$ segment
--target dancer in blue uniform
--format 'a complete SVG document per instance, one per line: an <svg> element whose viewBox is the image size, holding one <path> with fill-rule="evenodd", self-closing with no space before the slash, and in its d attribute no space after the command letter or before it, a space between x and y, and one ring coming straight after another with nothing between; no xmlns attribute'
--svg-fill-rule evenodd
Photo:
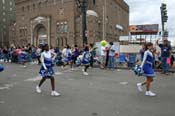
<svg viewBox="0 0 175 116"><path fill-rule="evenodd" d="M41 85L45 82L46 79L50 79L51 81L52 92L51 93L52 96L58 96L61 94L55 91L55 80L53 74L54 76L53 63L54 58L55 60L56 54L50 51L48 46L47 44L43 46L43 50L44 50L41 54L41 62L42 64L39 72L42 77L42 78L39 84L36 88L36 92L41 93L41 88L40 90Z"/></svg>
<svg viewBox="0 0 175 116"><path fill-rule="evenodd" d="M152 43L148 43L147 42L146 47L144 54L143 60L140 67L142 68L143 72L143 76L147 77L146 78L146 81L143 83L137 83L138 90L141 92L143 91L142 88L142 86L146 85L146 91L145 95L148 96L156 96L156 94L150 91L151 82L153 82L153 78L155 77L154 71L152 67L153 65L154 57L152 52L153 48L153 44Z"/></svg>
<svg viewBox="0 0 175 116"><path fill-rule="evenodd" d="M4 66L0 64L0 72L4 71Z"/></svg>
<svg viewBox="0 0 175 116"><path fill-rule="evenodd" d="M88 75L87 70L89 67L90 63L90 59L91 55L89 51L89 47L87 46L85 46L83 54L82 63L84 66L83 73L84 75Z"/></svg>
<svg viewBox="0 0 175 116"><path fill-rule="evenodd" d="M22 65L22 67L26 68L24 67L26 67L25 63L26 64L27 57L27 53L24 47L23 47L19 57L20 57L20 61Z"/></svg>
<svg viewBox="0 0 175 116"><path fill-rule="evenodd" d="M66 65L70 65L71 70L72 68L72 54L71 47L68 45L63 49L62 53L63 57L63 61L64 63L62 67L63 69Z"/></svg>

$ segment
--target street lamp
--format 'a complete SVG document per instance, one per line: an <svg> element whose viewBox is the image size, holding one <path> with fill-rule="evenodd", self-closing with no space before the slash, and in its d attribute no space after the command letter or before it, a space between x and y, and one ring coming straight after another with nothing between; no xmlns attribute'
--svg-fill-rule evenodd
<svg viewBox="0 0 175 116"><path fill-rule="evenodd" d="M0 23L1 29L1 45L3 48L4 38L4 34L3 30L4 26L3 28L3 23ZM1 24L2 24L2 25L1 26Z"/></svg>
<svg viewBox="0 0 175 116"><path fill-rule="evenodd" d="M86 17L87 5L87 0L76 0L76 3L79 8L81 8L82 16L82 27L83 41L83 46L88 43L86 35L87 27Z"/></svg>
<svg viewBox="0 0 175 116"><path fill-rule="evenodd" d="M86 16L89 12L93 13L91 12L93 11L87 10L87 0L76 0L77 7L81 9L82 17L82 28L83 42L83 46L88 43L87 36L86 37L87 27L87 21ZM95 3L96 0L92 0L92 1L95 6L96 1ZM96 16L98 16L97 13Z"/></svg>

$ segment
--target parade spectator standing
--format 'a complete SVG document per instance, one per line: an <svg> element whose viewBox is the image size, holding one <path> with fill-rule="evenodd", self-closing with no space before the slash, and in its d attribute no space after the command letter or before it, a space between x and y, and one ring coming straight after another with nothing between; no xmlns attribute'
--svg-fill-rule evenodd
<svg viewBox="0 0 175 116"><path fill-rule="evenodd" d="M106 59L107 55L106 57L107 53L107 50L105 46L101 46L101 55L100 53L101 57L101 68L104 69L105 67Z"/></svg>
<svg viewBox="0 0 175 116"><path fill-rule="evenodd" d="M0 61L3 62L3 50L4 49L0 48Z"/></svg>
<svg viewBox="0 0 175 116"><path fill-rule="evenodd" d="M8 47L4 47L3 52L4 58L4 62L9 62L9 52L7 48Z"/></svg>
<svg viewBox="0 0 175 116"><path fill-rule="evenodd" d="M41 57L41 46L39 45L36 51L36 56L38 61L38 65L41 64L40 55Z"/></svg>
<svg viewBox="0 0 175 116"><path fill-rule="evenodd" d="M29 43L27 47L28 51L28 57L29 63L32 63L33 59L32 61L32 47Z"/></svg>
<svg viewBox="0 0 175 116"><path fill-rule="evenodd" d="M167 63L167 59L171 57L171 51L172 49L170 45L168 40L167 39L163 40L163 44L159 44L159 40L161 39L158 39L156 43L157 43L157 46L158 44L161 49L161 57L162 71L163 74L168 74L169 70L169 65Z"/></svg>
<svg viewBox="0 0 175 116"><path fill-rule="evenodd" d="M141 56L141 60L142 62L143 58L145 50L145 44L143 44L142 47L139 52Z"/></svg>
<svg viewBox="0 0 175 116"><path fill-rule="evenodd" d="M115 44L114 46L113 42L110 42L109 54L109 58L108 67L109 69L114 70L115 62Z"/></svg>
<svg viewBox="0 0 175 116"><path fill-rule="evenodd" d="M173 55L171 55L171 67L173 67L175 59Z"/></svg>
<svg viewBox="0 0 175 116"><path fill-rule="evenodd" d="M94 62L94 58L96 55L96 50L95 49L97 48L94 48L94 44L92 42L90 45L90 55L91 53L90 62L90 67L93 67Z"/></svg>

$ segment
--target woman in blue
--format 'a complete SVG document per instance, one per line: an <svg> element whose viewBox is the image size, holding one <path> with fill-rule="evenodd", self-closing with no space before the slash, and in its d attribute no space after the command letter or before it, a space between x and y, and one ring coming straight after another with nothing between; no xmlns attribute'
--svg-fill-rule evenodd
<svg viewBox="0 0 175 116"><path fill-rule="evenodd" d="M27 53L24 48L25 47L23 47L19 57L20 57L20 61L22 65L22 67L24 67L25 69L26 65L25 65L27 58Z"/></svg>
<svg viewBox="0 0 175 116"><path fill-rule="evenodd" d="M63 56L63 60L64 64L62 68L64 68L67 64L71 66L69 67L72 68L72 53L71 49L69 45L67 45L63 50L62 52Z"/></svg>
<svg viewBox="0 0 175 116"><path fill-rule="evenodd" d="M55 80L53 74L54 76L53 63L54 58L55 60L56 54L50 51L48 46L47 44L43 46L43 52L41 54L41 63L42 63L39 73L42 77L42 78L39 84L36 88L36 92L41 93L41 88L40 90L41 85L45 82L46 79L50 79L51 81L51 85L52 89L51 96L57 96L61 95L59 93L55 91Z"/></svg>
<svg viewBox="0 0 175 116"><path fill-rule="evenodd" d="M89 47L87 45L84 49L82 60L82 63L84 66L83 74L86 75L88 75L87 70L89 68L90 62L90 58L91 56L89 51Z"/></svg>
<svg viewBox="0 0 175 116"><path fill-rule="evenodd" d="M152 67L153 65L154 57L152 52L153 48L153 44L151 43L147 43L146 46L144 54L143 60L140 67L141 67L143 71L143 75L146 77L146 81L143 83L137 83L138 90L141 92L143 91L142 88L142 86L146 85L146 91L145 95L148 96L156 96L156 94L150 91L150 86L152 81L153 83L153 79L155 76L154 71Z"/></svg>

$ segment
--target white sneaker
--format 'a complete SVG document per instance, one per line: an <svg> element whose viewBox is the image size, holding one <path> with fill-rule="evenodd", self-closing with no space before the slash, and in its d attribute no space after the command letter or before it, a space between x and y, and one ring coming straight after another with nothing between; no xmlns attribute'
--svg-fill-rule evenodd
<svg viewBox="0 0 175 116"><path fill-rule="evenodd" d="M141 83L137 83L137 87L139 92L142 92L143 91L142 86L142 84Z"/></svg>
<svg viewBox="0 0 175 116"><path fill-rule="evenodd" d="M156 94L150 91L146 91L145 95L148 96L152 97L156 96Z"/></svg>
<svg viewBox="0 0 175 116"><path fill-rule="evenodd" d="M60 93L56 92L57 91L52 91L51 94L51 96L60 96Z"/></svg>
<svg viewBox="0 0 175 116"><path fill-rule="evenodd" d="M82 72L84 72L84 68L83 67Z"/></svg>
<svg viewBox="0 0 175 116"><path fill-rule="evenodd" d="M70 69L73 71L76 69L72 68Z"/></svg>
<svg viewBox="0 0 175 116"><path fill-rule="evenodd" d="M36 91L37 93L41 93L41 90L39 86L36 86Z"/></svg>
<svg viewBox="0 0 175 116"><path fill-rule="evenodd" d="M64 66L61 66L61 69L64 69Z"/></svg>
<svg viewBox="0 0 175 116"><path fill-rule="evenodd" d="M87 76L89 74L86 72L82 72L84 73L82 74Z"/></svg>

